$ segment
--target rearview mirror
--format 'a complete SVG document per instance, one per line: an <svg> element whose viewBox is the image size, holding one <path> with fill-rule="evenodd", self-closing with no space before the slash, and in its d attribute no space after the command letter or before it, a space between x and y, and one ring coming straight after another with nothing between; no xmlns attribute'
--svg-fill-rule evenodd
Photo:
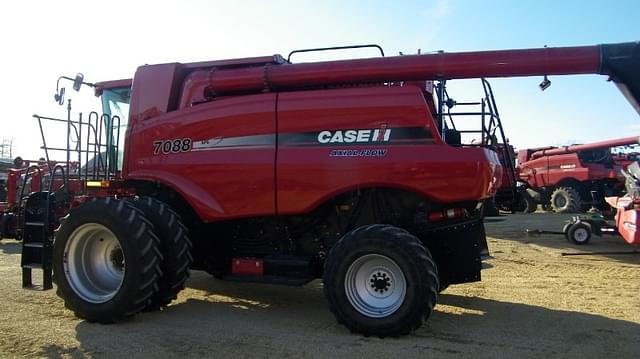
<svg viewBox="0 0 640 359"><path fill-rule="evenodd" d="M59 105L63 105L64 101L65 88L60 88L58 92L54 96L55 100L57 101ZM75 85L74 86L75 88Z"/></svg>
<svg viewBox="0 0 640 359"><path fill-rule="evenodd" d="M73 88L75 91L79 91L83 83L84 75L81 73L77 73L73 83Z"/></svg>

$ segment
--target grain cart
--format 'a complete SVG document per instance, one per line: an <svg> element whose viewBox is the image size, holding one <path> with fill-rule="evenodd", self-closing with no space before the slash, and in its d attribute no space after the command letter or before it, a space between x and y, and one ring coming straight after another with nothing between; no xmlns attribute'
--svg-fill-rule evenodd
<svg viewBox="0 0 640 359"><path fill-rule="evenodd" d="M639 138L635 136L586 144L558 147L552 147L518 150L518 170L519 180L525 183L527 188L527 212L535 211L537 204L550 207L557 213L572 213L579 212L592 206L605 206L604 197L619 195L624 188L624 178L620 171L622 167L614 162L611 152L612 147L638 145Z"/></svg>
<svg viewBox="0 0 640 359"><path fill-rule="evenodd" d="M486 244L481 214L483 202L495 194L502 172L497 154L484 145L462 146L460 132L448 126L437 100L445 98L432 90L446 80L483 77L539 76L592 73L609 75L625 92L637 110L640 97L639 43L597 46L435 54L294 64L279 55L183 64L177 63L139 66L133 79L92 84L102 99L105 114L73 115L68 101L66 120L34 116L41 124L48 121L66 126L67 144L61 148L45 143L46 156L61 149L69 162L77 158L83 164L73 171L70 165L51 167L48 190L35 191L23 198L14 218L23 232L23 286L30 287L32 268L44 269L44 287L51 288L51 271L66 307L88 321L111 322L168 305L183 287L190 268L204 270L224 280L300 285L321 277L330 310L350 331L377 336L403 335L419 327L432 311L440 290L449 285L480 280L481 254ZM75 89L86 83L80 75L73 80ZM496 129L483 129L488 137ZM88 166L91 157L101 159Z"/></svg>

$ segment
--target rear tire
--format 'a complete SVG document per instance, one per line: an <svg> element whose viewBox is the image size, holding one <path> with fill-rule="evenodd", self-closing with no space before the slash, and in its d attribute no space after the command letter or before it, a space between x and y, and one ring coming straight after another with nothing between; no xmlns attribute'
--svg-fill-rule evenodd
<svg viewBox="0 0 640 359"><path fill-rule="evenodd" d="M63 220L60 229L56 232L53 253L53 266L54 278L57 284L57 293L65 302L65 306L81 318L102 323L111 323L133 315L144 309L151 297L157 289L157 282L161 275L160 265L162 258L157 246L159 241L153 232L151 223L132 205L128 202L111 198L93 200L71 210Z"/></svg>
<svg viewBox="0 0 640 359"><path fill-rule="evenodd" d="M581 208L581 201L579 193L574 188L570 187L559 187L554 190L551 196L551 205L553 209L556 213L576 213L580 212Z"/></svg>
<svg viewBox="0 0 640 359"><path fill-rule="evenodd" d="M424 319L429 317L435 304L440 287L436 265L430 254L417 237L402 229L388 225L375 224L361 227L349 232L331 249L324 267L324 292L331 310L339 323L343 324L353 332L382 337L404 335L420 327Z"/></svg>
<svg viewBox="0 0 640 359"><path fill-rule="evenodd" d="M132 201L133 205L144 213L146 218L153 224L154 232L160 240L160 251L163 257L161 264L162 275L158 282L159 289L151 298L145 311L158 310L166 306L176 299L179 292L185 287L185 283L189 276L189 269L193 259L191 253L191 243L187 235L188 230L181 221L178 214L171 210L167 204L151 197L140 197Z"/></svg>

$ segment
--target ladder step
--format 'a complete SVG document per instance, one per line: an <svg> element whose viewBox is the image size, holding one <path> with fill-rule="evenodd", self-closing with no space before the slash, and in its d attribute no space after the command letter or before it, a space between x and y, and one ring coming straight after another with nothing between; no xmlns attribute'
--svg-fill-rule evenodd
<svg viewBox="0 0 640 359"><path fill-rule="evenodd" d="M23 243L24 248L25 247L36 248L43 248L44 246L44 244L43 243L39 243L35 242L37 243Z"/></svg>
<svg viewBox="0 0 640 359"><path fill-rule="evenodd" d="M45 225L45 223L43 222L25 222L25 226L39 226L41 227Z"/></svg>
<svg viewBox="0 0 640 359"><path fill-rule="evenodd" d="M22 265L22 268L35 269L41 269L43 268L42 264L38 263L27 263Z"/></svg>

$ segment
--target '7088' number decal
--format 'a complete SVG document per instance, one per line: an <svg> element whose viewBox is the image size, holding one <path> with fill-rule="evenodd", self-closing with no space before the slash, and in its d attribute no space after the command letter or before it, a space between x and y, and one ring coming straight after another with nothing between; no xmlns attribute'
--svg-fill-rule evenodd
<svg viewBox="0 0 640 359"><path fill-rule="evenodd" d="M154 155L176 153L187 152L192 149L192 140L189 138L182 138L184 139L162 140L158 140L153 142L154 150Z"/></svg>

